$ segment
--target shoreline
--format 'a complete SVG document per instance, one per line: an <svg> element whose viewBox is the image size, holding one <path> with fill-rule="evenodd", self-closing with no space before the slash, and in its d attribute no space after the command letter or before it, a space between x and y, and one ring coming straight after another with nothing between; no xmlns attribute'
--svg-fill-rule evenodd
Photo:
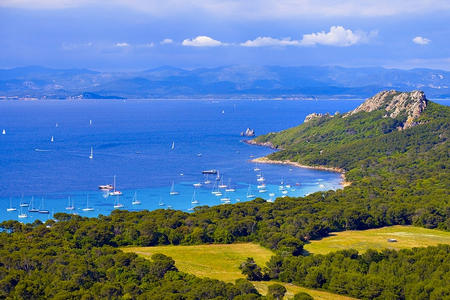
<svg viewBox="0 0 450 300"><path fill-rule="evenodd" d="M295 167L311 169L329 171L340 173L342 181L341 182L342 187L350 186L352 182L346 181L345 174L345 170L338 168L319 166L311 166L300 164L300 163L287 160L273 160L269 159L266 157L261 157L253 159L252 158L251 162L256 163L270 164L287 165L295 166Z"/></svg>

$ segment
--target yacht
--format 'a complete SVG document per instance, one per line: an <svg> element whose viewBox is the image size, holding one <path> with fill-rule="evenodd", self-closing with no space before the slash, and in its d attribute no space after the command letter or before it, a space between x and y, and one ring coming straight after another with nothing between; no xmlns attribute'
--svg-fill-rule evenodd
<svg viewBox="0 0 450 300"><path fill-rule="evenodd" d="M194 188L193 196L192 197L191 204L198 204L199 202L196 198L196 192Z"/></svg>
<svg viewBox="0 0 450 300"><path fill-rule="evenodd" d="M135 192L133 197L132 204L133 205L140 205L141 203L137 198L137 193Z"/></svg>
<svg viewBox="0 0 450 300"><path fill-rule="evenodd" d="M175 191L174 185L174 181L172 181L172 187L171 185L170 195L178 195L179 193L180 192Z"/></svg>
<svg viewBox="0 0 450 300"><path fill-rule="evenodd" d="M202 174L213 174L213 175L217 174L217 170L213 169L209 170L206 170L202 171Z"/></svg>
<svg viewBox="0 0 450 300"><path fill-rule="evenodd" d="M28 212L30 212L34 213L39 212L39 209L35 208L34 205L34 198L33 196L30 202L30 205L28 209Z"/></svg>
<svg viewBox="0 0 450 300"><path fill-rule="evenodd" d="M108 191L113 189L113 186L110 184L106 184L108 185L100 185L97 187L101 190L103 190Z"/></svg>
<svg viewBox="0 0 450 300"><path fill-rule="evenodd" d="M41 201L41 205L38 211L41 214L47 214L51 213L48 211L50 210L44 209L44 198L42 198Z"/></svg>
<svg viewBox="0 0 450 300"><path fill-rule="evenodd" d="M73 200L71 202L71 198L69 195L68 200L68 206L64 209L68 210L72 210L71 211L75 210L75 208Z"/></svg>
<svg viewBox="0 0 450 300"><path fill-rule="evenodd" d="M251 190L251 186L250 183L248 189L247 194L247 198L255 198L255 195L253 195Z"/></svg>
<svg viewBox="0 0 450 300"><path fill-rule="evenodd" d="M81 210L86 211L92 211L95 209L91 207L89 207L89 202L88 204L89 199L89 195L87 195L86 198L86 207Z"/></svg>
<svg viewBox="0 0 450 300"><path fill-rule="evenodd" d="M12 206L12 198L10 198L10 205L7 209L6 208L7 212L16 211L17 209L16 208Z"/></svg>
<svg viewBox="0 0 450 300"><path fill-rule="evenodd" d="M117 190L116 189L116 175L114 175L113 184L113 191L108 194L111 196L118 196L122 195L122 192Z"/></svg>

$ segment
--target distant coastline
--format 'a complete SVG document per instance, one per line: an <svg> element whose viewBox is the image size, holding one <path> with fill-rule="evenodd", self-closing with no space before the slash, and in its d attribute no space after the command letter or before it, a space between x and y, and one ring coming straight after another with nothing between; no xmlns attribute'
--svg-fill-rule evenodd
<svg viewBox="0 0 450 300"><path fill-rule="evenodd" d="M351 185L351 182L347 181L345 177L345 170L340 168L327 167L323 166L313 166L305 165L295 162L288 160L272 160L266 157L261 157L250 160L255 163L272 164L285 165L290 165L296 167L303 168L320 170L329 171L340 173L342 178L341 185L344 187ZM269 142L263 143L259 143L253 140L245 140L242 142L252 145L264 146L269 148L274 149L280 150L280 148L276 148L274 145Z"/></svg>

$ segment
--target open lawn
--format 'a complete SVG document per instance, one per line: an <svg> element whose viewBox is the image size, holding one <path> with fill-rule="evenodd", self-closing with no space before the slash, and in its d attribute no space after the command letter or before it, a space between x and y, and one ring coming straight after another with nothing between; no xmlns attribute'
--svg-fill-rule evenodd
<svg viewBox="0 0 450 300"><path fill-rule="evenodd" d="M303 247L307 252L315 254L326 254L335 251L352 248L362 252L368 249L381 249L388 248L397 250L407 248L433 246L439 244L450 244L450 232L446 232L437 230L411 226L398 226L394 226L358 231L348 231L331 233L329 237L326 237L320 240L314 240ZM396 239L398 242L388 242L387 239Z"/></svg>
<svg viewBox="0 0 450 300"><path fill-rule="evenodd" d="M217 279L228 282L233 282L239 278L244 278L239 269L239 265L248 257L253 257L259 266L264 266L274 253L271 251L256 244L250 243L242 243L238 244L220 244L185 246L167 246L145 247L131 247L121 248L126 252L133 252L139 255L150 259L151 255L157 253L161 253L171 257L175 260L177 268L181 271L195 275L199 277L207 277ZM335 299L340 300L353 299L346 297L326 292L308 289L286 283L282 283L287 289L287 298L292 298L293 295L301 291L307 292L316 299L330 300ZM267 289L273 282L252 282L261 294L266 295Z"/></svg>

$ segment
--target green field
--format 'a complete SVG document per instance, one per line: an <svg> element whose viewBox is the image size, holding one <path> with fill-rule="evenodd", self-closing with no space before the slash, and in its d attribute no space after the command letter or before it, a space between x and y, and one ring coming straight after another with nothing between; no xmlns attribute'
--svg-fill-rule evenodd
<svg viewBox="0 0 450 300"><path fill-rule="evenodd" d="M233 282L239 278L244 278L239 269L239 265L248 257L253 257L258 265L263 266L270 258L275 253L256 244L250 243L241 243L239 244L220 244L185 246L167 246L145 247L131 247L121 248L126 252L133 252L144 257L149 258L156 253L162 253L173 258L176 263L176 267L181 271L195 275L199 277L207 277L229 282ZM282 283L287 289L287 297L290 298L296 293L303 291L308 293L316 299L327 300L338 299L353 299L351 298L342 296L326 292L308 289L286 283ZM268 285L274 282L252 282L261 294L266 294Z"/></svg>
<svg viewBox="0 0 450 300"><path fill-rule="evenodd" d="M315 254L326 254L335 251L352 248L362 252L368 249L382 249L387 248L397 250L407 248L434 246L438 244L450 244L450 232L446 232L442 231L411 226L400 226L400 225L360 231L348 231L332 233L327 237L320 240L314 240L303 247L307 252ZM388 242L387 239L396 239L398 242Z"/></svg>

